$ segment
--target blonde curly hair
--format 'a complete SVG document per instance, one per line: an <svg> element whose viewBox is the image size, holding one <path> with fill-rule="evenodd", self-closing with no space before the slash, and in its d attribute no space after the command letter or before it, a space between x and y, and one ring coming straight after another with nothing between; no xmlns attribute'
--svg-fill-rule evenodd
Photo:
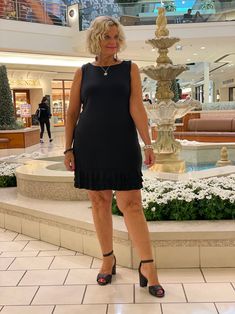
<svg viewBox="0 0 235 314"><path fill-rule="evenodd" d="M104 35L106 34L110 27L115 26L117 27L119 35L119 46L118 51L119 51L123 50L126 46L126 44L124 32L122 27L118 20L112 17L106 16L99 16L93 20L88 30L87 39L87 46L88 50L91 54L98 55L100 52L100 40L104 39Z"/></svg>

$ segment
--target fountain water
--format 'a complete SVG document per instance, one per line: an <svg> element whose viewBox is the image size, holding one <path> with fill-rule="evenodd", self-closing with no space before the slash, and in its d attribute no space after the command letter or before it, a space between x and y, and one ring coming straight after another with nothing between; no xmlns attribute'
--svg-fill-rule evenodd
<svg viewBox="0 0 235 314"><path fill-rule="evenodd" d="M200 102L192 99L188 99L175 103L172 99L174 95L170 88L172 81L181 73L188 69L186 65L174 65L168 55L168 48L169 48L181 39L169 36L169 31L167 28L167 21L164 8L158 8L158 17L156 21L157 28L155 33L156 37L145 42L151 44L154 48L158 48L159 55L156 61L156 65L148 66L140 69L141 71L157 82L156 98L157 100L156 104L146 106L147 111L152 120L156 122L158 131L158 135L157 139L153 145L156 158L156 162L150 169L154 171L167 172L181 173L185 171L185 162L179 159L178 155L181 149L181 144L177 141L174 138L173 132L175 128L175 119L179 118L185 115L186 113L195 108L201 106Z"/></svg>

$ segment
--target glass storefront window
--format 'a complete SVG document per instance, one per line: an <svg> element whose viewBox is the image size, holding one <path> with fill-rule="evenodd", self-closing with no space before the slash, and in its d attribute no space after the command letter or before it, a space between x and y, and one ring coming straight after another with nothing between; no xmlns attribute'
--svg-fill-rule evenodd
<svg viewBox="0 0 235 314"><path fill-rule="evenodd" d="M58 81L54 80L53 82L52 80L52 114L54 126L57 127L64 126L65 124L66 118L66 114L68 107L69 103L70 91L72 81L64 81L62 80Z"/></svg>
<svg viewBox="0 0 235 314"><path fill-rule="evenodd" d="M64 88L71 89L72 83L72 81L64 81Z"/></svg>
<svg viewBox="0 0 235 314"><path fill-rule="evenodd" d="M58 81L54 80L53 82L52 80L52 89L55 88L63 88L63 82L62 81Z"/></svg>

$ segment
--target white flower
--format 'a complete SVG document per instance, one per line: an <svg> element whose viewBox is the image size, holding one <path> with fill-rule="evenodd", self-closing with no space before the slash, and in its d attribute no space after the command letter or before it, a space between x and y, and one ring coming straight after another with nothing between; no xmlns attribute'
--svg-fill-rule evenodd
<svg viewBox="0 0 235 314"><path fill-rule="evenodd" d="M11 163L2 162L1 164L0 162L0 176L14 176L15 174L15 169L23 164Z"/></svg>

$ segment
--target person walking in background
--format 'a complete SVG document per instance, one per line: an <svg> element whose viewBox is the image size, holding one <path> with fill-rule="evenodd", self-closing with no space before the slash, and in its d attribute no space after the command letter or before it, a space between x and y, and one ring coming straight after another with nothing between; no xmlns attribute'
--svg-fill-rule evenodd
<svg viewBox="0 0 235 314"><path fill-rule="evenodd" d="M148 228L143 212L141 196L142 180L141 168L142 164L141 152L136 129L137 129L144 143L145 164L150 168L154 163L154 154L148 130L147 115L143 105L141 81L138 66L130 61L123 61L118 59L117 54L125 45L125 38L121 24L116 19L106 16L99 16L92 23L88 31L87 43L89 51L96 56L94 62L85 64L76 71L71 90L65 133L65 157L64 162L67 170L74 171L75 175L75 187L86 189L92 204L92 214L103 257L102 265L97 277L97 284L106 285L112 282L112 275L116 274L116 259L113 252L112 205L113 190L115 190L118 208L122 211L126 225L134 246L141 260L139 267L140 287L149 286L149 293L156 297L163 297L165 292L158 279L153 258Z"/></svg>
<svg viewBox="0 0 235 314"><path fill-rule="evenodd" d="M50 112L50 108L48 104L48 101L46 96L45 95L42 99L41 103L38 105L38 109L37 110L36 115L39 121L40 127L40 143L43 143L44 126L46 125L47 132L49 139L50 142L54 141L53 140L51 137L50 124L51 113Z"/></svg>
<svg viewBox="0 0 235 314"><path fill-rule="evenodd" d="M143 101L144 102L148 102L148 104L152 104L152 100L150 99L148 94L145 94Z"/></svg>
<svg viewBox="0 0 235 314"><path fill-rule="evenodd" d="M192 14L192 9L188 9L187 11L188 12L184 14L183 17L183 22L187 22L185 23L189 22L192 22L193 15Z"/></svg>

